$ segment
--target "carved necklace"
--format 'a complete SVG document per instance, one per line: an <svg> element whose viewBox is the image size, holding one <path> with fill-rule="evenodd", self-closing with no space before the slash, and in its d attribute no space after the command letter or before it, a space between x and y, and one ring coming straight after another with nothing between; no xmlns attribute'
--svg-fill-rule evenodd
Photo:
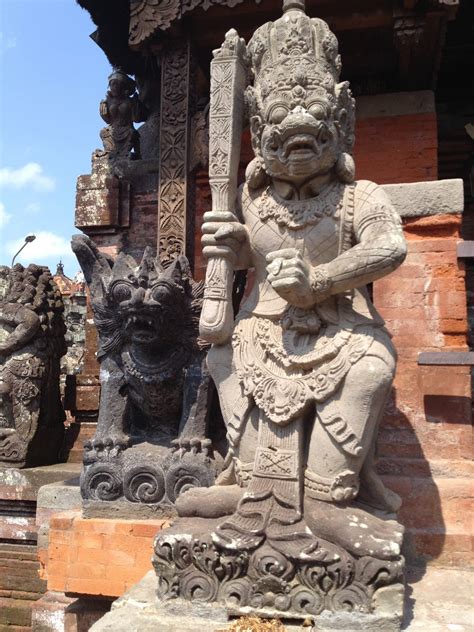
<svg viewBox="0 0 474 632"><path fill-rule="evenodd" d="M343 204L344 192L344 185L336 182L327 186L318 196L305 200L286 200L280 197L269 185L264 191L258 201L258 212L261 220L265 222L272 218L278 225L295 231L309 225L316 225L323 217L328 216L338 217Z"/></svg>
<svg viewBox="0 0 474 632"><path fill-rule="evenodd" d="M148 365L134 357L130 350L122 351L122 359L126 372L136 378L145 383L153 383L162 382L175 376L177 372L181 370L189 360L190 350L184 346L174 351L163 359L157 359L153 365Z"/></svg>

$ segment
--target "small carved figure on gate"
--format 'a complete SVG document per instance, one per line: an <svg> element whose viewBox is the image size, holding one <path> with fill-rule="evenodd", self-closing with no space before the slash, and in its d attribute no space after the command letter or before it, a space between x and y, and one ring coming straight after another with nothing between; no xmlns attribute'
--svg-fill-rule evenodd
<svg viewBox="0 0 474 632"><path fill-rule="evenodd" d="M0 301L0 467L22 467L55 463L58 458L64 431L64 412L60 401L59 382L60 359L66 352L62 297L48 269L34 264L25 268L19 263L11 269L3 266L0 275L2 282L2 297Z"/></svg>
<svg viewBox="0 0 474 632"><path fill-rule="evenodd" d="M139 122L143 120L143 107L136 92L136 83L121 70L116 70L108 77L109 85L106 97L100 103L99 111L101 118L109 125L101 130L100 135L103 142L105 151L113 161L120 159L140 159L140 140L138 131L134 127L133 122Z"/></svg>

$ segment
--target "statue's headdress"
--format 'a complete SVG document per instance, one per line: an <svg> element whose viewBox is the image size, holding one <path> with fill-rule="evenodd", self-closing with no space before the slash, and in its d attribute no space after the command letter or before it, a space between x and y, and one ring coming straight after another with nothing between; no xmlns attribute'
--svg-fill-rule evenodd
<svg viewBox="0 0 474 632"><path fill-rule="evenodd" d="M304 105L309 111L313 111L317 118L322 117L329 107L340 128L342 145L341 150L351 153L354 139L355 104L351 95L348 82L339 83L341 65L337 39L323 20L308 17L305 12L305 0L285 0L283 6L283 16L274 22L270 22L257 29L247 47L252 78L251 85L247 92L247 100L250 117L258 113L266 121L278 121L279 108L286 108L290 110L299 105Z"/></svg>

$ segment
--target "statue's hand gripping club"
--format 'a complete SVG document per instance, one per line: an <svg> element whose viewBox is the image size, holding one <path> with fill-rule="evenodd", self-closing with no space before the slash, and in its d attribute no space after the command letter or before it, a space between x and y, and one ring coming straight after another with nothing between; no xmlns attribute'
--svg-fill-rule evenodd
<svg viewBox="0 0 474 632"><path fill-rule="evenodd" d="M209 177L212 196L212 221L216 222L219 215L223 222L229 221L229 215L235 208L237 193L237 182L244 108L244 93L246 85L246 74L245 60L246 48L244 40L240 38L234 29L226 34L225 40L220 49L214 51L214 57L211 63L211 90L209 142ZM208 252L209 257L206 275L204 299L200 322L200 335L209 342L216 344L223 344L231 337L233 321L232 294L233 278L233 264L232 257L224 256L216 249L214 253Z"/></svg>

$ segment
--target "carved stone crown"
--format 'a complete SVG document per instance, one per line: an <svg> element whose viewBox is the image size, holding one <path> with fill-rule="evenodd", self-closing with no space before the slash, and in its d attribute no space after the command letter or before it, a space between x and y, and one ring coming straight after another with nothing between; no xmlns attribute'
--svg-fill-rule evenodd
<svg viewBox="0 0 474 632"><path fill-rule="evenodd" d="M347 82L338 83L341 69L341 60L338 51L338 40L322 19L308 17L305 12L305 0L283 0L283 16L274 22L270 22L257 29L247 47L253 86L248 91L248 104L250 115L259 114L266 120L271 120L272 110L279 107L283 103L291 108L302 105L309 109L320 104L324 107L328 105L334 111L346 110L343 133L346 137L346 152L352 149L355 105Z"/></svg>

